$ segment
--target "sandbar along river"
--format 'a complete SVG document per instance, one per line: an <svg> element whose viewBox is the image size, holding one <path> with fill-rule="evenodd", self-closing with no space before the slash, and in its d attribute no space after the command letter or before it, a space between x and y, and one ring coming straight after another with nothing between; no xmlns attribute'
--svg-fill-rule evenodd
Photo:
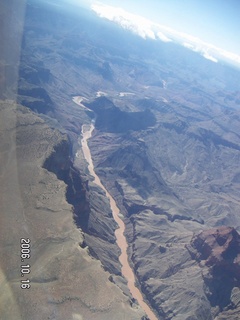
<svg viewBox="0 0 240 320"><path fill-rule="evenodd" d="M88 163L88 169L90 173L94 179L94 183L104 190L110 202L110 206L112 211L113 217L117 224L119 228L115 230L116 241L121 251L119 258L119 260L122 266L121 271L123 275L127 281L128 287L133 297L137 300L139 304L145 312L150 320L157 320L157 318L153 312L143 299L142 293L140 291L135 285L135 276L133 271L129 264L127 252L128 246L124 233L125 229L125 225L122 219L119 217L120 211L115 201L103 185L95 172L90 150L88 146L88 141L91 137L94 129L94 124L89 125L82 125L82 135L83 137L81 141L83 153L85 158Z"/></svg>

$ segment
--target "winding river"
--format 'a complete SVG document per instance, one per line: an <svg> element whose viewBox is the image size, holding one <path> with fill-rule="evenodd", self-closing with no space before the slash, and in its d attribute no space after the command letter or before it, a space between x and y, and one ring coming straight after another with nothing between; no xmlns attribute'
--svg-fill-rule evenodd
<svg viewBox="0 0 240 320"><path fill-rule="evenodd" d="M90 150L88 146L88 139L91 138L94 128L94 124L89 125L82 125L82 135L83 137L81 141L83 153L85 158L88 163L88 168L90 173L94 179L94 183L104 190L110 202L110 205L114 219L118 225L118 230L117 228L115 232L116 240L117 244L121 251L119 258L119 260L122 266L121 271L127 282L128 287L134 299L136 299L150 320L157 320L157 318L153 312L150 308L145 302L142 294L139 289L135 285L135 276L133 271L129 264L127 252L128 246L124 233L125 229L125 225L123 221L120 217L120 211L115 201L103 185L95 172Z"/></svg>

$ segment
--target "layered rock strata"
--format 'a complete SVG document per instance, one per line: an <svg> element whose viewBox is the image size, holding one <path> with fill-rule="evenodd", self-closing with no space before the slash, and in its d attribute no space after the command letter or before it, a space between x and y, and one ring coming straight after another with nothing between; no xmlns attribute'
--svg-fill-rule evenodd
<svg viewBox="0 0 240 320"><path fill-rule="evenodd" d="M233 310L240 309L240 293L239 289L240 283L240 234L232 227L219 226L219 227L203 231L192 238L191 245L187 247L193 259L195 259L199 264L202 270L202 274L205 285L205 291L212 307L214 307L220 311Z"/></svg>

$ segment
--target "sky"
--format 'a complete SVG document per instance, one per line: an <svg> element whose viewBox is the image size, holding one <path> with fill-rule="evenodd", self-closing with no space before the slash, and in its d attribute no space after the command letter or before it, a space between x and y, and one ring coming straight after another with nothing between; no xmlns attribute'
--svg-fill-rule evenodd
<svg viewBox="0 0 240 320"><path fill-rule="evenodd" d="M134 31L144 38L149 37L155 38L150 34L154 31L156 39L164 41L167 39L178 42L188 48L201 54L206 58L216 62L222 59L231 62L240 66L240 0L57 0L70 4L79 5L79 11L81 6L90 8L103 18L106 18L115 22L130 30ZM138 19L137 16L145 18L147 20ZM143 29L147 29L146 33ZM153 23L150 27L150 22Z"/></svg>
<svg viewBox="0 0 240 320"><path fill-rule="evenodd" d="M240 55L240 0L104 0L100 1L86 0L72 0L72 1L85 3L90 5L96 3L100 3L121 8L131 13L142 16L154 22L167 26L180 32L183 32L199 38L204 41L210 43L223 49Z"/></svg>

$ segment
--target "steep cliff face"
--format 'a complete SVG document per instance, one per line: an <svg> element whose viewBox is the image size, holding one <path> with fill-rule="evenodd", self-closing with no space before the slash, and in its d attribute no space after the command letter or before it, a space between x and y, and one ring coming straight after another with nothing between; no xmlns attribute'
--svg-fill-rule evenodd
<svg viewBox="0 0 240 320"><path fill-rule="evenodd" d="M88 246L91 254L102 261L105 269L114 274L120 275L120 267L118 261L119 250L115 242L116 241L114 232L116 228L116 225L113 219L109 203L101 189L96 186L92 187L89 178L81 177L80 171L75 168L71 159L71 143L66 139L56 146L50 156L44 162L43 167L49 171L56 174L57 178L65 182L67 186L66 193L66 198L69 204L73 206L75 224L85 233L83 244L81 244L83 247Z"/></svg>
<svg viewBox="0 0 240 320"><path fill-rule="evenodd" d="M191 245L187 247L193 259L197 260L202 269L203 280L206 286L206 294L212 306L214 307L218 306L220 310L237 308L237 304L232 299L232 293L234 289L239 287L240 283L240 235L234 228L230 227L221 226L216 228L203 231L201 233L194 236L191 241Z"/></svg>
<svg viewBox="0 0 240 320"><path fill-rule="evenodd" d="M71 148L68 140L64 140L54 148L54 150L50 156L44 161L43 167L49 171L55 173L58 178L66 183L67 187L66 196L68 202L73 206L74 210L74 214L75 220L78 226L84 231L88 231L88 225L90 210L89 204L87 200L87 188L86 183L83 182L78 171L73 167L72 161L70 157L70 150Z"/></svg>
<svg viewBox="0 0 240 320"><path fill-rule="evenodd" d="M92 258L84 244L83 232L74 224L72 206L66 200L66 192L73 205L76 200L78 204L85 203L83 186L69 160L69 143L67 138L56 129L47 125L43 119L26 108L9 101L0 101L0 185L1 189L0 202L1 221L0 228L0 272L1 292L0 299L1 319L5 320L80 319L93 319L105 320L129 318L138 320L145 316L139 307L132 308L129 298L115 285L109 281L110 274L104 271L100 262ZM30 257L25 259L21 260L21 239L29 239L30 245ZM29 280L31 287L27 289L21 288L22 280ZM22 270L22 265L29 265L30 272L26 275ZM66 180L67 185L61 180Z"/></svg>
<svg viewBox="0 0 240 320"><path fill-rule="evenodd" d="M156 120L153 114L150 110L146 109L144 111L134 112L129 112L123 111L116 107L112 101L105 97L100 97L93 102L89 104L85 104L97 114L96 125L95 123L96 128L101 131L115 133L126 133L131 130L136 131L143 130L156 124Z"/></svg>

